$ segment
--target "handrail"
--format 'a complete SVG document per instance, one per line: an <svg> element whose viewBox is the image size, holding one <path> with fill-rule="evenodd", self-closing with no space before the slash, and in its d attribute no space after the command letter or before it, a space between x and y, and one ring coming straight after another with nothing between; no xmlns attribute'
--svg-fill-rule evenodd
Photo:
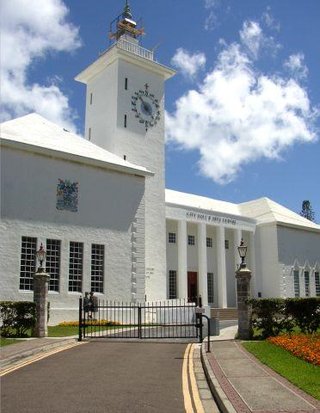
<svg viewBox="0 0 320 413"><path fill-rule="evenodd" d="M121 49L129 52L149 60L154 60L154 55L153 51L147 50L149 49L144 48L139 45L123 39L119 39L116 43L116 46Z"/></svg>

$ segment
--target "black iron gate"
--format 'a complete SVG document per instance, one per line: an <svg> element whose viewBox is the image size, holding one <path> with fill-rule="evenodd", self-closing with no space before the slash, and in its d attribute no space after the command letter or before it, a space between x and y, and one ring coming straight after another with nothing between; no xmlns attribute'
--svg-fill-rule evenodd
<svg viewBox="0 0 320 413"><path fill-rule="evenodd" d="M84 338L110 338L115 339L119 338L134 339L194 338L202 339L202 320L196 303L183 300L175 300L154 302L132 303L127 303L110 301L94 300L88 301L84 298L80 298L79 305L79 342Z"/></svg>

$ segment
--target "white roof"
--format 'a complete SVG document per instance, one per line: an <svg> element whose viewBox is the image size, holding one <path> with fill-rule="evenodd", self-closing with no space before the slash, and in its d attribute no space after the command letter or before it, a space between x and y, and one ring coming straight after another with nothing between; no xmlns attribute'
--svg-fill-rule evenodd
<svg viewBox="0 0 320 413"><path fill-rule="evenodd" d="M166 203L184 206L194 208L212 211L219 212L226 214L238 215L242 215L237 204L232 203L213 199L197 195L175 191L174 190L166 189L165 194L165 199Z"/></svg>
<svg viewBox="0 0 320 413"><path fill-rule="evenodd" d="M171 204L186 207L212 211L227 214L239 216L243 218L248 218L255 219L258 225L260 224L275 223L292 226L318 230L320 231L320 226L304 218L298 214L267 198L263 198L239 204L232 203L213 199L192 194L166 189L165 196L166 204Z"/></svg>
<svg viewBox="0 0 320 413"><path fill-rule="evenodd" d="M82 162L88 161L105 168L142 175L149 175L152 173L144 167L133 164L77 135L49 121L38 114L33 113L28 115L2 123L1 126L1 142L9 144L19 145L21 149L38 151L45 150L54 151L56 156L73 160L78 160L82 157Z"/></svg>
<svg viewBox="0 0 320 413"><path fill-rule="evenodd" d="M239 208L243 215L257 219L258 224L271 223L278 223L291 226L305 227L309 229L312 228L320 231L320 226L279 204L275 202L268 198L264 197L259 199L239 204Z"/></svg>

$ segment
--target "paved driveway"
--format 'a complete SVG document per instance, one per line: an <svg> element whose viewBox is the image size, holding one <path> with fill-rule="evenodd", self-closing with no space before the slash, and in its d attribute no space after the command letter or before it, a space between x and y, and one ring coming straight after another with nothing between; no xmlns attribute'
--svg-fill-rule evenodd
<svg viewBox="0 0 320 413"><path fill-rule="evenodd" d="M82 412L93 413L97 412L120 413L185 412L184 408L182 388L182 365L186 344L178 343L131 342L133 343L96 341L81 345L36 362L2 377L2 392L1 413L34 413L55 412L64 413Z"/></svg>

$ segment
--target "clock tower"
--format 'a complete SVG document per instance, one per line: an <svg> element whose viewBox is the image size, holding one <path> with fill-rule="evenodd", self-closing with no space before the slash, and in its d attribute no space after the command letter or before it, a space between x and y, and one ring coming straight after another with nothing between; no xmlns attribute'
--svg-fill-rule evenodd
<svg viewBox="0 0 320 413"><path fill-rule="evenodd" d="M143 32L134 20L127 0L123 12L110 24L110 36L112 44L98 59L77 76L75 80L87 84L86 101L85 138L132 163L146 167L153 175L146 178L144 199L145 211L145 258L143 267L145 282L144 290L132 295L132 299L145 297L149 300L165 299L167 295L166 255L165 186L164 131L164 82L174 75L175 71L155 61L153 51L142 47L139 40Z"/></svg>

